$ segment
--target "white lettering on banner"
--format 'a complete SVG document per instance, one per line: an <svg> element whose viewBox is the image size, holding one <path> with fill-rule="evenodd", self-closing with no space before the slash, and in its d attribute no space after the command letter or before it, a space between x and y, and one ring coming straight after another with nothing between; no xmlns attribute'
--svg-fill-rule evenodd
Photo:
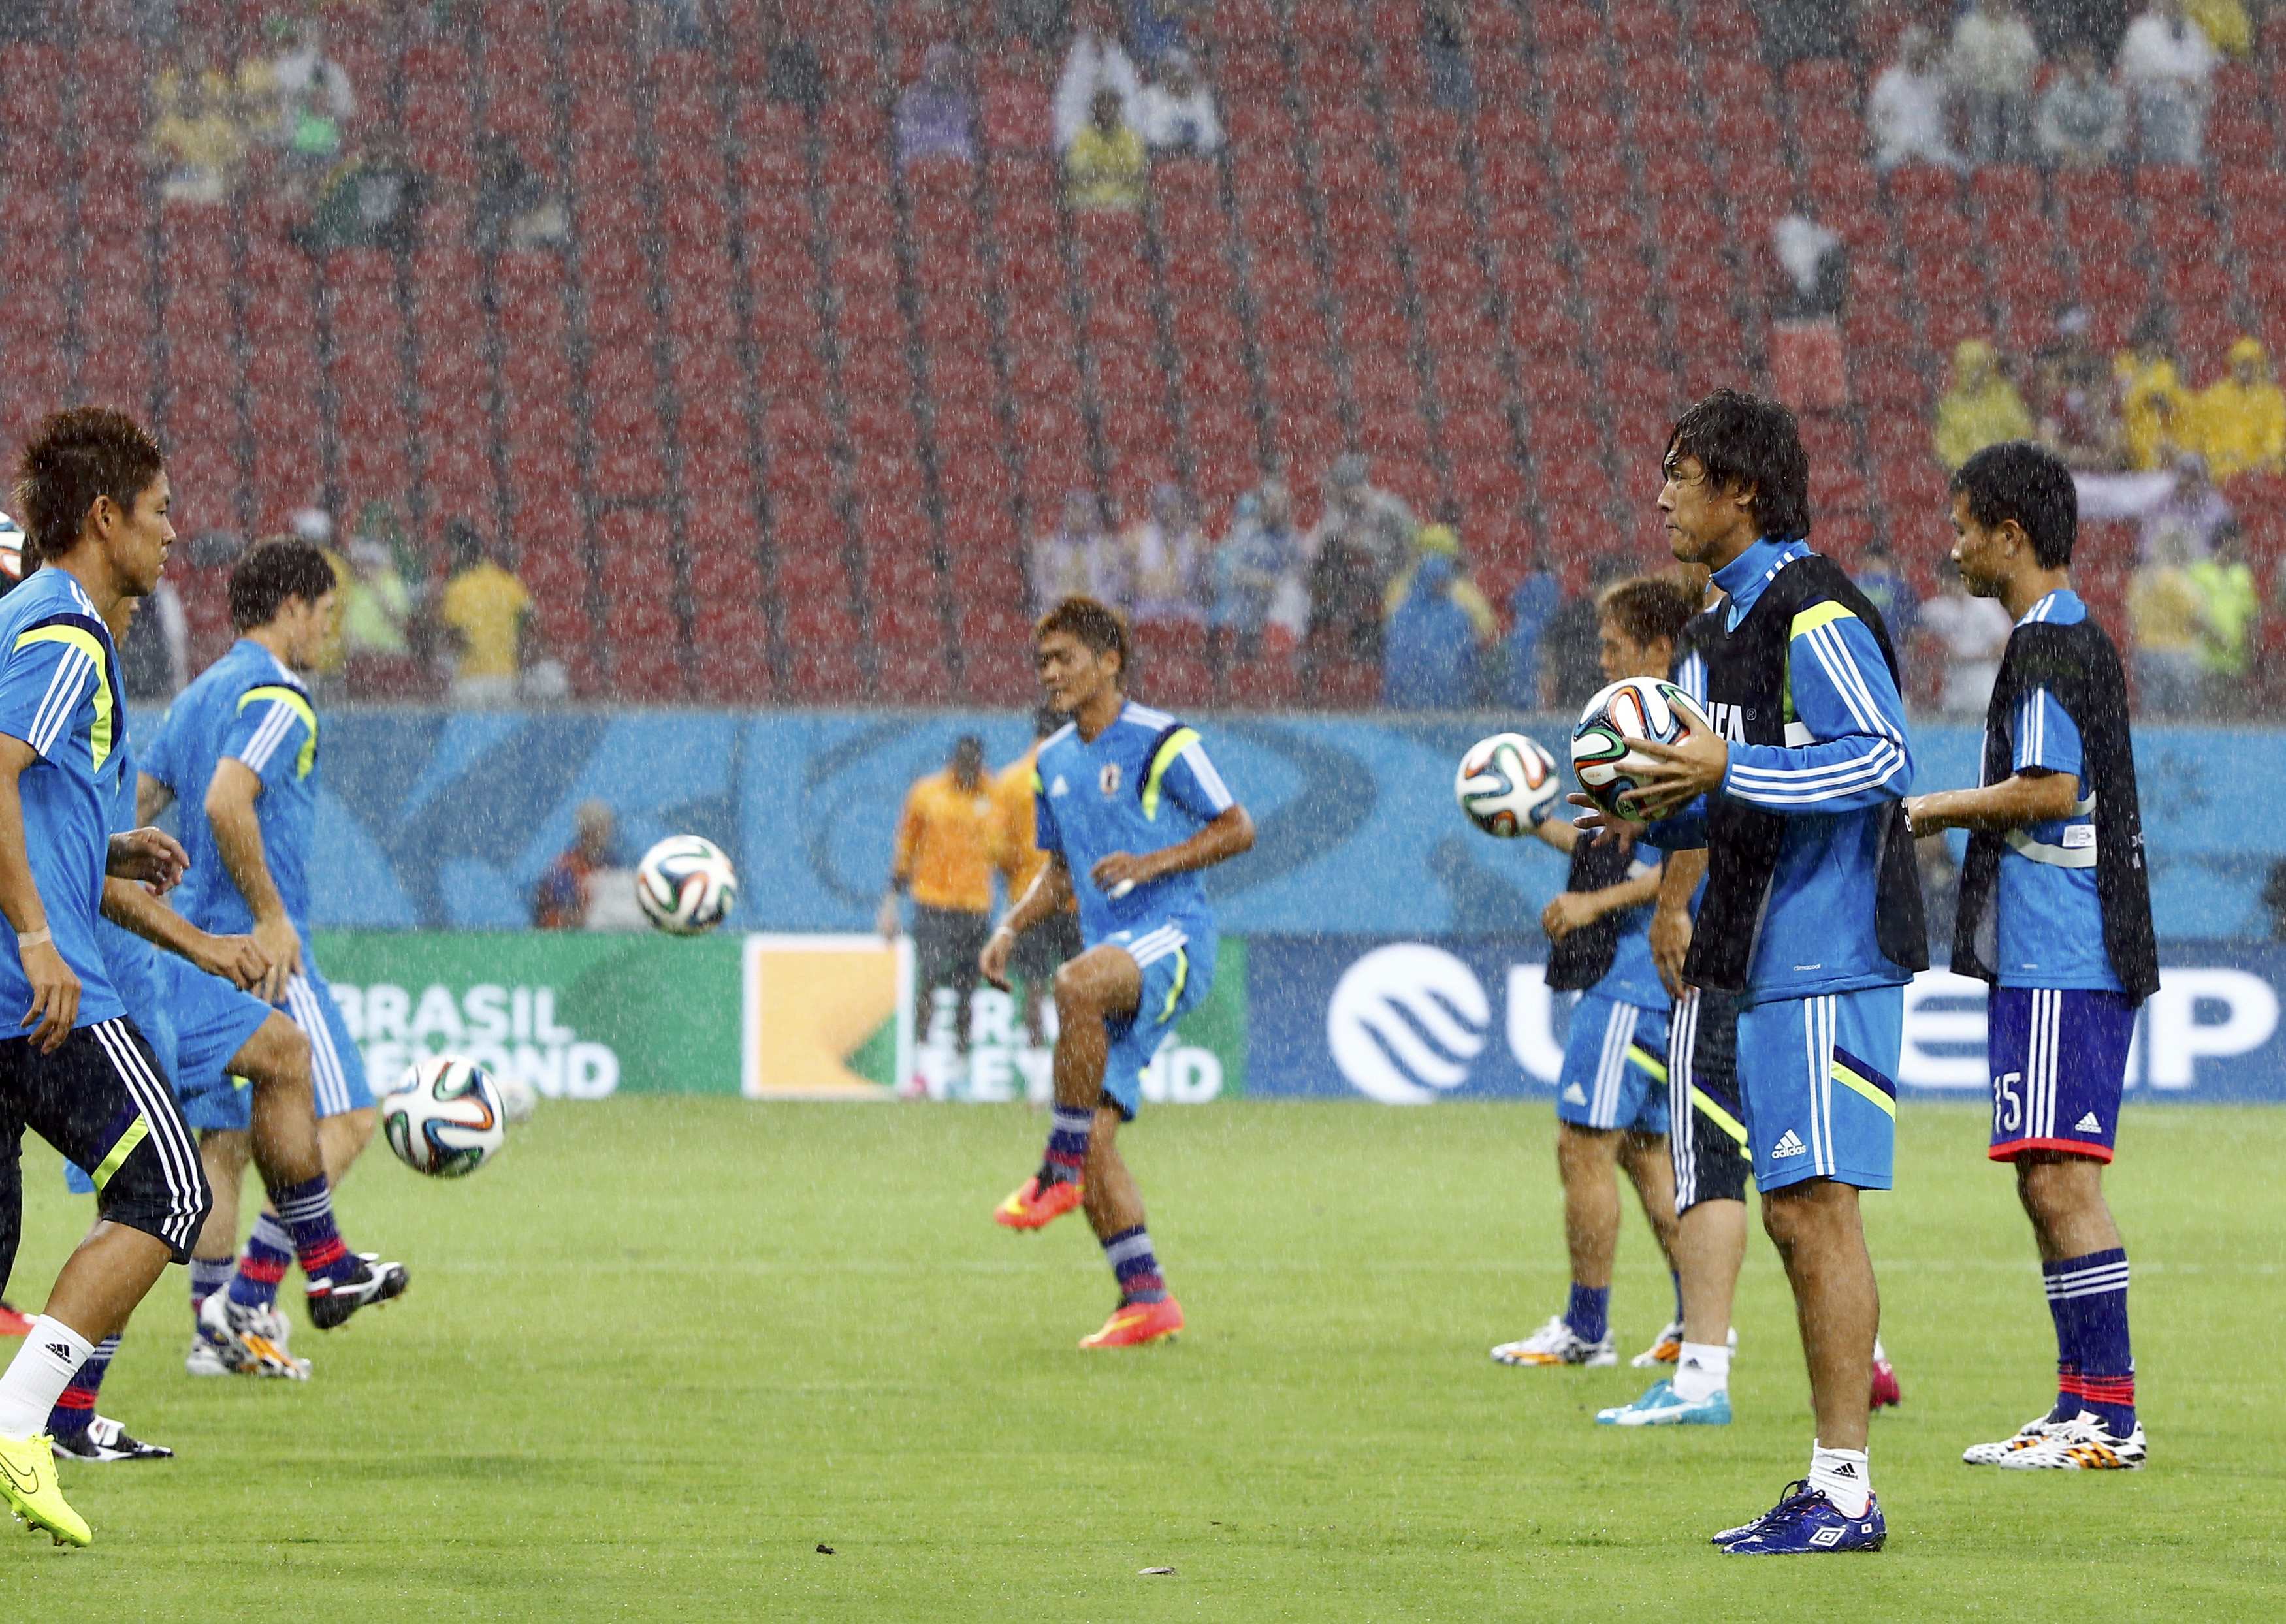
<svg viewBox="0 0 2286 1624"><path fill-rule="evenodd" d="M1986 1042L1986 984L1976 979L1935 969L1920 972L1904 989L1902 1046L1896 1082L1905 1085L1929 1088L1985 1089L1990 1083Z"/></svg>
<svg viewBox="0 0 2286 1624"><path fill-rule="evenodd" d="M1526 1075L1552 1086L1560 1079L1564 1050L1554 1035L1553 996L1545 981L1545 964L1511 965L1507 976L1507 1034L1510 1054Z"/></svg>
<svg viewBox="0 0 2286 1624"><path fill-rule="evenodd" d="M1370 952L1346 970L1334 989L1327 1014L1327 1041L1336 1064L1351 1084L1369 1098L1392 1104L1424 1104L1464 1083L1489 1034L1491 1013L1484 987L1467 965L1446 950L1421 943L1397 943Z"/></svg>
<svg viewBox="0 0 2286 1624"><path fill-rule="evenodd" d="M377 982L362 988L338 984L333 988L351 1037L359 1044L376 1093L385 1093L412 1064L431 1053L455 1052L499 1075L519 1078L544 1097L579 1100L603 1099L616 1092L623 1075L619 1056L607 1045L580 1038L576 1029L556 1021L554 989L477 983L456 997L452 987L436 983L422 989L417 998L406 987Z"/></svg>
<svg viewBox="0 0 2286 1624"><path fill-rule="evenodd" d="M2139 1076L2136 1059L2148 1058L2148 1081L2153 1088L2178 1090L2190 1087L2195 1081L2196 1060L2203 1057L2228 1057L2248 1053L2271 1041L2278 1029L2280 1008L2276 990L2262 978L2245 971L2220 967L2163 969L2160 988L2148 1000L2137 1035L2142 1056L2130 1058L2129 1077ZM2219 1021L2201 1021L2198 1017L2201 1005L2220 1005L2226 1013Z"/></svg>
<svg viewBox="0 0 2286 1624"><path fill-rule="evenodd" d="M969 1051L964 1075L953 1042L953 993L941 987L933 994L931 1020L924 1042L915 1049L915 1066L929 1098L996 1104L1021 1098L1043 1105L1052 1097L1053 1005L1043 1009L1045 1046L1032 1047L1016 1000L995 989L979 988L971 1004ZM1140 1074L1140 1092L1147 1104L1207 1103L1221 1096L1226 1076L1221 1058L1207 1048L1182 1045L1171 1036Z"/></svg>

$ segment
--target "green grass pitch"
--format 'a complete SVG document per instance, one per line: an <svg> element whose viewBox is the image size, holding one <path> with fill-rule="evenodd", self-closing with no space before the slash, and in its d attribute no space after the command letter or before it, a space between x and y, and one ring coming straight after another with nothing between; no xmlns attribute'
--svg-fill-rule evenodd
<svg viewBox="0 0 2286 1624"><path fill-rule="evenodd" d="M1576 1618L2273 1617L2286 1596L2286 1439L2274 1389L2286 1217L2286 1112L2186 1108L2129 1113L2113 1195L2135 1260L2136 1336L2154 1465L2138 1476L2019 1476L1960 1466L1963 1446L2005 1434L2046 1402L2053 1348L2023 1223L1974 1108L1906 1107L1898 1193L1867 1203L1904 1408L1876 1418L1872 1458L1893 1533L1884 1555L1751 1565L1713 1553L1706 1534L1762 1509L1807 1462L1809 1426L1795 1328L1776 1258L1757 1234L1743 1278L1730 1429L1621 1434L1589 1418L1644 1384L1641 1372L1509 1371L1486 1355L1559 1306L1564 1276L1549 1111L1522 1106L1249 1104L1150 1113L1127 1139L1191 1333L1175 1345L1115 1355L1074 1349L1110 1305L1108 1277L1077 1218L1028 1237L991 1226L989 1208L1034 1163L1043 1123L1021 1108L797 1107L658 1099L546 1107L499 1163L461 1185L417 1180L377 1147L344 1193L351 1236L411 1262L412 1295L332 1336L298 1335L318 1373L307 1386L186 1379L179 1271L146 1304L105 1394L105 1410L181 1452L173 1463L67 1470L97 1546L67 1553L14 1533L0 1543L0 1593L20 1618L627 1619L1194 1620ZM16 1295L34 1300L87 1215L38 1148ZM1669 1287L1637 1218L1623 1234L1613 1323L1631 1353L1667 1319Z"/></svg>

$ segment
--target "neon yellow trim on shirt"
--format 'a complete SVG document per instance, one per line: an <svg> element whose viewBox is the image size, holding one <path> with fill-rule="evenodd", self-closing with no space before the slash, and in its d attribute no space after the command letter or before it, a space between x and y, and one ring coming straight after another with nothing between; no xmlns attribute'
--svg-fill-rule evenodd
<svg viewBox="0 0 2286 1624"><path fill-rule="evenodd" d="M113 752L114 742L114 702L102 643L93 634L80 627L57 624L36 627L20 635L15 646L19 650L32 643L43 642L59 643L83 652L92 663L98 678L92 698L95 713L90 734L92 769L99 769Z"/></svg>
<svg viewBox="0 0 2286 1624"><path fill-rule="evenodd" d="M1194 729L1184 727L1177 729L1163 741L1151 761L1141 796L1141 808L1147 819L1155 821L1164 775L1185 749L1201 741L1201 736Z"/></svg>
<svg viewBox="0 0 2286 1624"><path fill-rule="evenodd" d="M1824 626L1843 618L1856 618L1851 609L1841 603L1830 600L1815 605L1798 613L1790 623L1789 638L1798 637Z"/></svg>
<svg viewBox="0 0 2286 1624"><path fill-rule="evenodd" d="M1186 984L1188 966L1186 950L1178 947L1175 952L1176 962L1174 980L1159 1019L1159 1024L1164 1024L1174 1017L1177 1005Z"/></svg>
<svg viewBox="0 0 2286 1624"><path fill-rule="evenodd" d="M91 1179L97 1191L101 1192L130 1155L149 1135L149 1125L146 1118L139 1113L91 1174Z"/></svg>
<svg viewBox="0 0 2286 1624"><path fill-rule="evenodd" d="M264 685L249 689L240 698L238 708L240 712L260 700L285 704L297 714L306 726L307 737L298 753L296 763L296 778L306 778L313 769L316 752L318 726L315 713L307 698L296 690L284 685Z"/></svg>
<svg viewBox="0 0 2286 1624"><path fill-rule="evenodd" d="M1837 1060L1831 1068L1833 1079L1867 1100L1893 1119L1896 1115L1895 1103L1883 1092Z"/></svg>

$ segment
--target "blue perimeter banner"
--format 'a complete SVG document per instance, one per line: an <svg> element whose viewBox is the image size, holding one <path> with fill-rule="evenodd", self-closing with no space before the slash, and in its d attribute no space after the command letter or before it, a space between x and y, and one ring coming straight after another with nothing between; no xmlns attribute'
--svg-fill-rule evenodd
<svg viewBox="0 0 2286 1624"><path fill-rule="evenodd" d="M725 847L741 871L740 930L840 932L868 929L887 873L895 822L910 781L942 766L957 735L980 732L995 766L1016 759L1030 739L1027 719L1005 713L453 712L379 707L326 713L313 911L319 928L511 928L527 924L532 884L571 838L573 808L592 796L615 808L628 858L669 832L699 832ZM1336 931L1427 937L1515 935L1536 940L1539 914L1564 881L1564 860L1535 841L1488 839L1464 824L1451 798L1454 765L1468 744L1517 718L1200 717L1208 748L1261 829L1254 852L1206 877L1224 931L1238 934ZM2267 939L2271 925L2259 900L2269 865L2286 855L2286 818L2249 815L2286 802L2286 735L2246 730L2150 729L2136 737L2158 926L2163 937ZM1916 727L1917 785L1927 790L1974 782L1979 736L1973 727ZM1525 725L1561 754L1569 724L1541 717Z"/></svg>
<svg viewBox="0 0 2286 1624"><path fill-rule="evenodd" d="M1403 1105L1451 1098L1553 1099L1573 997L1545 986L1542 942L1515 938L1420 941L1376 936L1257 936L1249 941L1249 1098L1366 1098ZM2281 992L2286 989L2286 947L2184 942L2163 951L2162 989L2145 1005L2127 1071L2129 1100L2286 1102L2286 1040L2280 1032ZM1923 1098L1989 1099L1983 983L1931 970L1908 988L1900 1090Z"/></svg>

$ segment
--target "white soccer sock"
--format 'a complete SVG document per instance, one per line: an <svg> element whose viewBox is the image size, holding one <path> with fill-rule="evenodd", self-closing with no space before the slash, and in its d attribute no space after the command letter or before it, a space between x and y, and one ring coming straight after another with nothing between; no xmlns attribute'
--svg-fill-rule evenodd
<svg viewBox="0 0 2286 1624"><path fill-rule="evenodd" d="M1875 1362L1883 1362L1887 1360L1881 1341L1877 1336L1873 1347L1872 1358Z"/></svg>
<svg viewBox="0 0 2286 1624"><path fill-rule="evenodd" d="M34 1320L17 1353L0 1379L0 1436L22 1439L44 1432L55 1404L93 1350L92 1344L55 1319L43 1315Z"/></svg>
<svg viewBox="0 0 2286 1624"><path fill-rule="evenodd" d="M1683 1342L1672 1382L1678 1397L1688 1402L1700 1402L1725 1391L1732 1350L1726 1344L1706 1344Z"/></svg>
<svg viewBox="0 0 2286 1624"><path fill-rule="evenodd" d="M1811 1489L1823 1492L1831 1503L1846 1516L1855 1518L1865 1515L1871 1498L1870 1467L1867 1452L1826 1448L1814 1440L1812 1462L1807 1479Z"/></svg>

